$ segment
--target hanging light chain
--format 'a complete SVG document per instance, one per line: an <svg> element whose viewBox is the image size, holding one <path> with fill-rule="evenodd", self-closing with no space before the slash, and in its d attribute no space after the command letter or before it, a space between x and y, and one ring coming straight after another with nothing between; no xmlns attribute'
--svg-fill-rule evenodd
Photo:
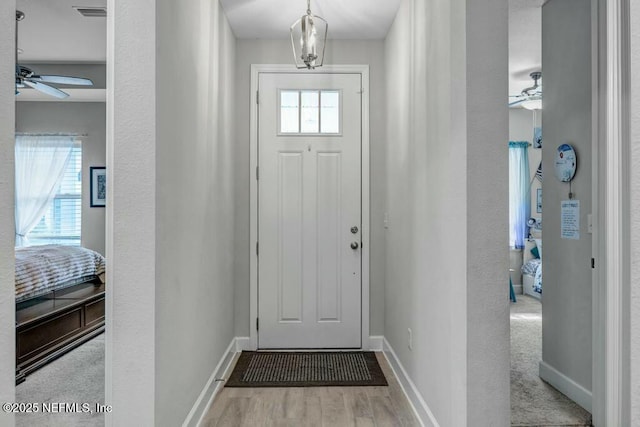
<svg viewBox="0 0 640 427"><path fill-rule="evenodd" d="M310 2L310 0L307 0L307 15L311 15Z"/></svg>

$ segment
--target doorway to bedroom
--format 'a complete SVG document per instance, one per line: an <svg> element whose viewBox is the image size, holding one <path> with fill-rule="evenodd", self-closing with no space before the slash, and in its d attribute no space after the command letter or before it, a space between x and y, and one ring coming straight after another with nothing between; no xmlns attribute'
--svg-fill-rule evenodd
<svg viewBox="0 0 640 427"><path fill-rule="evenodd" d="M17 40L17 90L15 107L16 299L16 402L83 402L94 406L104 403L104 369L105 281L106 124L106 2L92 2L93 6L82 8L68 0L43 3L16 0ZM104 415L65 413L56 415L56 422L61 424L104 425ZM41 412L34 414L17 414L16 426L50 425L52 415Z"/></svg>
<svg viewBox="0 0 640 427"><path fill-rule="evenodd" d="M592 217L596 214L594 201L595 173L592 167L595 155L597 94L597 70L593 65L597 56L597 11L592 0L552 0L535 2L510 1L510 140L509 144L510 182L510 278L514 293L511 304L511 425L592 425L592 345L592 252L593 242Z"/></svg>

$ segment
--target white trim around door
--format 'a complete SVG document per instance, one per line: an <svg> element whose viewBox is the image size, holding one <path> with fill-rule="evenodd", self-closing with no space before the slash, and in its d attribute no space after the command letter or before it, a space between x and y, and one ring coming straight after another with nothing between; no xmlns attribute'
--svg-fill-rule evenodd
<svg viewBox="0 0 640 427"><path fill-rule="evenodd" d="M629 375L628 352L625 336L629 327L629 312L628 301L630 277L630 226L629 221L630 167L628 162L630 146L630 105L628 97L630 90L630 51L629 0L592 1L597 38L593 42L597 52L594 69L597 65L597 80L593 83L598 90L596 119L598 124L594 144L594 204L598 204L595 217L593 251L595 269L593 276L593 347L592 410L594 426L630 425Z"/></svg>
<svg viewBox="0 0 640 427"><path fill-rule="evenodd" d="M258 187L257 183L258 163L258 81L260 73L323 73L360 74L362 78L362 147L361 151L362 213L361 233L362 241L362 303L362 349L369 349L369 303L370 299L369 280L370 248L370 226L369 137L369 65L339 65L327 66L311 71L304 70L300 71L291 65L271 65L253 64L251 68L250 151L250 290L250 348L254 350L258 349L258 332L257 328L258 308L258 257L257 253L258 223Z"/></svg>
<svg viewBox="0 0 640 427"><path fill-rule="evenodd" d="M630 172L628 160L630 156L630 102L628 97L630 92L630 45L629 0L612 0L605 2L604 16L600 15L600 19L604 20L605 31L600 58L606 62L603 68L606 101L600 105L604 125L602 131L604 138L600 144L598 157L605 160L600 162L598 203L601 214L599 221L600 228L596 261L601 267L598 273L598 305L596 309L597 338L594 342L594 396L599 398L593 413L595 426L631 425L628 382L630 368L626 354L629 350L624 330L629 327L629 307L628 303L630 276L630 207L629 203L630 185Z"/></svg>

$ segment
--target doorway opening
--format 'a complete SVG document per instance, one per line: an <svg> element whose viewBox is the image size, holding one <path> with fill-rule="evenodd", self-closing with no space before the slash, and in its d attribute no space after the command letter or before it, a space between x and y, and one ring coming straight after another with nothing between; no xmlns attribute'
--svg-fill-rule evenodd
<svg viewBox="0 0 640 427"><path fill-rule="evenodd" d="M24 18L18 27L17 71L28 77L24 83L16 79L18 90L15 101L16 241L16 402L50 402L53 395L60 402L87 402L95 410L96 405L104 405L105 329L105 234L106 97L106 12L99 6L84 14L66 0L44 5L18 0L16 6ZM60 414L59 420L74 425L81 416L83 425L104 425L104 415L95 413L90 416L86 414ZM50 415L41 409L36 413L18 414L15 425L48 425ZM39 275L21 274L36 266L33 260L45 260L46 265L38 267ZM71 27L69 32L59 30Z"/></svg>
<svg viewBox="0 0 640 427"><path fill-rule="evenodd" d="M591 425L593 354L592 350L593 332L592 258L593 242L592 218L596 216L597 201L593 197L597 174L592 165L596 153L592 148L596 139L594 119L597 73L593 58L597 56L597 45L593 43L597 20L592 2L579 0L565 2L551 1L535 3L510 2L510 135L510 229L523 233L510 240L511 279L518 291L511 307L511 393L512 425ZM526 211L524 215L513 215L517 210ZM527 81L524 77L538 77L542 78ZM517 197L519 186L523 194Z"/></svg>

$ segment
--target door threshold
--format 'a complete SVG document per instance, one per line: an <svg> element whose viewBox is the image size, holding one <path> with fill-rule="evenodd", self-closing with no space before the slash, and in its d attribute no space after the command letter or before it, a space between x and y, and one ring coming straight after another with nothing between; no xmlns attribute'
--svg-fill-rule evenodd
<svg viewBox="0 0 640 427"><path fill-rule="evenodd" d="M255 351L260 352L340 352L367 351L360 347L361 348L289 348L285 349L277 348L260 348Z"/></svg>

